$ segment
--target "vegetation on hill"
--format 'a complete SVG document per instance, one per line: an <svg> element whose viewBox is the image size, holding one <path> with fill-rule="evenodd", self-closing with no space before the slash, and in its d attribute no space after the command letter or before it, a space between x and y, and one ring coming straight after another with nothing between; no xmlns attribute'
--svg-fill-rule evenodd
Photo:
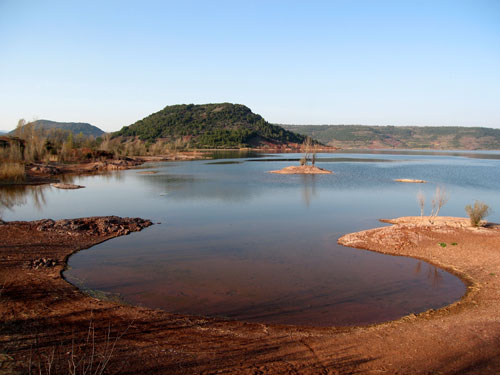
<svg viewBox="0 0 500 375"><path fill-rule="evenodd" d="M33 127L37 131L45 131L49 136L51 129L59 129L65 131L71 131L74 135L81 134L87 137L91 136L96 138L102 136L105 132L97 127L87 123L63 122L59 122L47 120L37 120L26 124ZM18 129L9 132L10 135L14 135Z"/></svg>
<svg viewBox="0 0 500 375"><path fill-rule="evenodd" d="M312 138L322 143L341 148L394 148L417 149L461 149L466 150L483 149L487 150L500 149L500 129L473 127L450 127L446 126L436 127L401 126L375 126L353 125L281 125L286 129Z"/></svg>
<svg viewBox="0 0 500 375"><path fill-rule="evenodd" d="M130 137L137 138L143 141L152 142L162 139L172 142L179 142L188 143L190 147L206 148L254 147L269 144L300 144L304 141L305 137L286 130L279 126L270 124L259 115L255 114L247 107L243 105L226 103L197 105L189 104L168 106L129 126L125 126L119 131L112 134L112 138L121 137Z"/></svg>

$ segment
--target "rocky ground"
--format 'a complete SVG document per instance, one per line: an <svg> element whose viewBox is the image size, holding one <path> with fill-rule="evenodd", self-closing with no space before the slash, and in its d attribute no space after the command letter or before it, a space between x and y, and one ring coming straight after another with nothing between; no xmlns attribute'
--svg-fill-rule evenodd
<svg viewBox="0 0 500 375"><path fill-rule="evenodd" d="M429 261L458 275L468 284L468 292L461 301L442 309L404 317L396 321L366 327L342 328L309 328L245 323L171 314L161 311L122 305L89 297L62 279L61 273L70 254L116 236L142 229L152 223L139 219L108 217L68 220L0 223L0 373L29 373L28 367L38 374L69 374L68 366L76 366L78 375L84 373L82 367L103 369L103 373L138 374L431 374L492 374L500 372L500 228L496 225L478 229L470 228L465 219L404 218L391 221L394 225L343 236L338 242L346 245L396 255L411 256ZM443 248L440 243L457 244Z"/></svg>

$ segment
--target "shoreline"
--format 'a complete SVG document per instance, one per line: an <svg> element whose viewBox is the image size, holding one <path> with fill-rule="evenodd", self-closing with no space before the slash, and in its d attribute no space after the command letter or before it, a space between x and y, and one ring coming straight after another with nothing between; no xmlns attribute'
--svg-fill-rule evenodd
<svg viewBox="0 0 500 375"><path fill-rule="evenodd" d="M148 162L177 161L208 160L214 159L207 154L218 152L251 152L274 153L294 153L301 152L301 149L289 148L276 148L271 147L267 148L204 149L198 149L187 151L181 151L171 154L151 156L133 156L85 162L64 163L60 162L53 162L45 163L39 162L26 165L26 179L16 181L0 180L0 187L40 185L55 183L59 183L66 177L78 176L104 173L110 171L134 169ZM326 152L339 151L339 149L332 147L323 147L315 149L318 152Z"/></svg>
<svg viewBox="0 0 500 375"><path fill-rule="evenodd" d="M295 371L302 374L333 373L406 373L419 374L440 372L444 374L496 372L500 369L500 350L496 340L500 333L500 296L498 292L500 286L500 225L477 229L468 227L466 219L436 217L433 225L419 217L385 220L393 225L345 235L339 239L339 244L366 250L421 259L453 273L471 283L462 299L440 309L409 315L393 321L368 326L319 328L269 325L172 314L162 311L97 300L85 294L61 277L69 255L144 226L135 226L133 219L112 218L116 223L110 226L98 218L66 220L56 222L48 221L0 223L0 322L0 364L15 371L33 352L45 354L56 344L68 350L72 341L81 342L89 330L89 318L98 333L111 327L113 337L123 334L116 343L116 350L109 362L110 370L117 371L127 362L127 373L237 373L250 374L259 372L276 374ZM29 267L34 258L56 260L56 266ZM459 243L444 249L437 245L438 241ZM105 345L105 338L98 338L95 345L99 348ZM95 229L81 231L88 224ZM13 359L2 361L4 354Z"/></svg>

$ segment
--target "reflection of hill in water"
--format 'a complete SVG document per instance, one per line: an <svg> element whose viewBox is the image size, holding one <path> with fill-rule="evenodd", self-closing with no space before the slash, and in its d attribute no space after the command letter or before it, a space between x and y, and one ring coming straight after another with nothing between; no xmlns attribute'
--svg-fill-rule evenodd
<svg viewBox="0 0 500 375"><path fill-rule="evenodd" d="M143 181L153 187L158 194L175 199L184 200L191 200L195 199L206 200L219 200L227 202L240 202L249 200L255 198L265 189L269 189L269 185L262 184L263 181L243 183L236 176L233 180L226 178L219 179L219 176L209 177L205 176L201 177L190 175L165 175L157 174L155 175L143 175ZM301 198L308 207L311 202L317 195L317 191L316 186L317 176L311 175L301 175L299 178L289 182L288 186L297 186L301 187ZM279 187L285 187L281 183Z"/></svg>
<svg viewBox="0 0 500 375"><path fill-rule="evenodd" d="M181 200L208 199L236 202L246 201L256 196L260 189L255 185L251 185L242 184L237 181L232 182L227 180L222 181L217 179L217 177L212 178L202 177L196 177L192 175L163 175L157 174L155 175L144 175L144 182L154 187L158 194L164 194L168 197Z"/></svg>

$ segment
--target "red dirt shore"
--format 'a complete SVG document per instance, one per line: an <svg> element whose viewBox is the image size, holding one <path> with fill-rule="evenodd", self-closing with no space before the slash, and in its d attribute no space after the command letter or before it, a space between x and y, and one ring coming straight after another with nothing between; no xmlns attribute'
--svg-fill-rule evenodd
<svg viewBox="0 0 500 375"><path fill-rule="evenodd" d="M461 301L442 309L404 317L396 321L365 327L343 328L316 328L264 325L171 314L161 311L122 305L89 297L62 279L61 272L69 255L102 241L146 227L150 222L137 219L109 217L58 221L16 222L0 223L0 373L27 374L30 361L34 373L47 373L45 366L51 362L51 374L68 374L68 363L94 362L94 367L103 360L107 359L104 373L137 374L440 374L494 374L500 372L500 228L497 224L478 229L470 228L464 219L436 218L431 225L428 219L402 218L391 221L394 225L348 235L339 239L340 244L396 255L410 256L426 260L460 276L468 283L468 293ZM448 244L444 249L439 243Z"/></svg>

